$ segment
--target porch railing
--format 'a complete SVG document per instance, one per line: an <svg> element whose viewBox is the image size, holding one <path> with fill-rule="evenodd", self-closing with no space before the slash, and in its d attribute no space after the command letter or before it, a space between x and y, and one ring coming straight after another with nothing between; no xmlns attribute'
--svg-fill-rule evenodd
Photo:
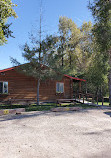
<svg viewBox="0 0 111 158"><path fill-rule="evenodd" d="M101 100L103 106L104 104L104 98L105 97L96 95L89 93L74 93L74 97L76 101L76 99L79 101L84 104L85 102L89 103L87 102L92 103L94 103L98 105L99 100Z"/></svg>

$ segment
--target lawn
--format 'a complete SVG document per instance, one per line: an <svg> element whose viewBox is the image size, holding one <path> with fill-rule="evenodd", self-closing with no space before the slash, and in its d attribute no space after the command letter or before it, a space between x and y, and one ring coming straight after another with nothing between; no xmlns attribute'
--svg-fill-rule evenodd
<svg viewBox="0 0 111 158"><path fill-rule="evenodd" d="M108 106L109 106L109 102L104 102L103 105ZM98 105L102 105L102 102L98 102ZM94 103L97 104L97 102Z"/></svg>
<svg viewBox="0 0 111 158"><path fill-rule="evenodd" d="M61 104L61 106L56 104L57 103L46 103L48 104L43 105L45 104L41 105L36 105L34 104L29 106L25 105L0 105L0 109L9 109L22 108L26 108L24 109L28 112L29 111L46 111L51 110L51 108L59 107L63 106L61 107L79 107L83 109L94 108L96 108L96 106L88 105L78 103L74 104L76 105L68 103L64 104Z"/></svg>

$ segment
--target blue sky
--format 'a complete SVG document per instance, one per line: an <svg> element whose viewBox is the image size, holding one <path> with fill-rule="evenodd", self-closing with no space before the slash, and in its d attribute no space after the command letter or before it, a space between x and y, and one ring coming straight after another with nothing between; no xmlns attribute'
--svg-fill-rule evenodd
<svg viewBox="0 0 111 158"><path fill-rule="evenodd" d="M12 0L12 2L17 4L18 6L14 9L19 17L17 19L11 18L7 21L10 23L12 22L11 30L15 33L12 34L16 37L14 38L10 38L8 39L8 43L3 46L0 46L0 69L8 68L9 67L13 66L11 62L10 61L10 57L16 58L16 59L22 63L25 61L22 57L22 51L20 47L26 42L28 41L29 36L29 32L38 30L39 23L40 7L40 0ZM62 16L66 16L72 19L79 27L85 21L92 21L93 19L91 13L88 9L87 7L88 3L88 0L43 0L43 23L44 33L49 34L57 32L58 28L59 17Z"/></svg>

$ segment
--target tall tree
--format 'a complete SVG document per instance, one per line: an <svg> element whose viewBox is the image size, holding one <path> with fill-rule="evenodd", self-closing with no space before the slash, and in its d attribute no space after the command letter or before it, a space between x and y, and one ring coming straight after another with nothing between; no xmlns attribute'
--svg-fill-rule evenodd
<svg viewBox="0 0 111 158"><path fill-rule="evenodd" d="M74 54L76 61L75 61L77 69L77 74L80 75L84 74L87 69L89 66L90 65L93 53L93 45L92 30L92 23L90 22L84 22L80 28L79 27L80 31L79 36L76 44L75 45L75 52Z"/></svg>
<svg viewBox="0 0 111 158"><path fill-rule="evenodd" d="M57 37L47 36L45 39L41 40L41 45L40 42L38 44L38 40L33 43L32 45L28 45L27 42L23 47L23 54L22 54L26 61L26 64L21 65L17 60L12 58L12 62L16 65L20 65L18 69L17 70L29 76L31 76L35 78L37 82L37 105L39 105L39 90L40 84L42 80L46 80L50 78L51 79L61 79L64 73L65 75L66 71L59 63L60 57L58 56L57 51L56 44L58 39Z"/></svg>
<svg viewBox="0 0 111 158"><path fill-rule="evenodd" d="M107 85L108 81L107 83L107 66L109 66L105 63L104 62L103 58L105 57L96 49L98 48L93 48L95 52L94 53L91 60L90 64L86 72L85 73L85 77L87 81L87 86L88 92L96 95L100 95L102 89L103 94L106 95L107 93L108 88Z"/></svg>
<svg viewBox="0 0 111 158"><path fill-rule="evenodd" d="M59 40L60 40L59 45L59 49L58 50L62 57L62 66L64 66L64 58L65 52L67 45L68 40L67 42L68 39L69 27L68 21L70 20L66 17L60 17L59 20L59 35L60 33Z"/></svg>
<svg viewBox="0 0 111 158"><path fill-rule="evenodd" d="M78 43L78 39L80 35L80 29L78 29L75 23L70 18L63 16L64 17L60 17L59 20L59 49L58 49L62 55L62 66L65 66L66 62L68 66L68 63L70 68L71 68L72 62L72 55L76 46Z"/></svg>
<svg viewBox="0 0 111 158"><path fill-rule="evenodd" d="M13 9L14 6L17 6L10 0L0 0L0 45L2 45L7 42L7 39L10 35L11 37L13 32L10 30L10 25L12 24L7 24L7 20L9 17L13 17L16 18L17 16L14 10Z"/></svg>
<svg viewBox="0 0 111 158"><path fill-rule="evenodd" d="M109 84L109 102L111 106L111 0L94 0L92 4L90 2L89 7L89 9L91 9L93 17L94 17L95 21L95 23L93 31L94 35L96 39L96 43L97 42L101 53L103 54L104 58L103 57L104 62L108 60L109 62L109 72L108 76Z"/></svg>
<svg viewBox="0 0 111 158"><path fill-rule="evenodd" d="M60 79L62 76L66 71L62 65L60 63L61 54L58 54L57 50L58 48L58 37L54 36L46 36L46 38L43 38L43 32L44 34L42 22L43 18L42 13L42 0L40 2L40 18L39 29L37 32L37 37L32 33L30 37L30 41L31 40L29 44L27 42L23 47L23 53L22 55L25 59L27 63L28 64L21 65L19 68L20 71L24 73L35 78L37 82L37 105L39 105L39 91L40 83L42 80L46 80L49 78ZM20 65L20 64L17 60L12 58L12 62L16 64L14 65Z"/></svg>
<svg viewBox="0 0 111 158"><path fill-rule="evenodd" d="M63 56L62 57L62 63L64 63L64 65L62 64L64 66L69 66L70 70L70 75L73 74L73 75L75 74L77 75L84 74L87 68L90 63L92 54L93 54L93 49L92 42L93 44L92 30L92 26L91 22L84 22L82 26L80 28L78 27L77 26L72 19L65 17L60 17L59 22L59 33L60 33L58 38L60 39L59 41L59 48L60 54L61 52ZM64 42L60 42L62 41L61 39L64 39ZM61 48L62 46L62 50ZM62 51L63 50L65 51Z"/></svg>

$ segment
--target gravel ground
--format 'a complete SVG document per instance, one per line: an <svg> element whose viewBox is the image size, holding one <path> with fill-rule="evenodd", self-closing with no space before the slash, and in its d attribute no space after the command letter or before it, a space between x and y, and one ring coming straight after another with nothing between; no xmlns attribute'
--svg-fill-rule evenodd
<svg viewBox="0 0 111 158"><path fill-rule="evenodd" d="M87 111L73 112L56 112L58 113L50 112L28 112L21 115L14 115L0 116L0 158L111 158L111 110L85 110Z"/></svg>

